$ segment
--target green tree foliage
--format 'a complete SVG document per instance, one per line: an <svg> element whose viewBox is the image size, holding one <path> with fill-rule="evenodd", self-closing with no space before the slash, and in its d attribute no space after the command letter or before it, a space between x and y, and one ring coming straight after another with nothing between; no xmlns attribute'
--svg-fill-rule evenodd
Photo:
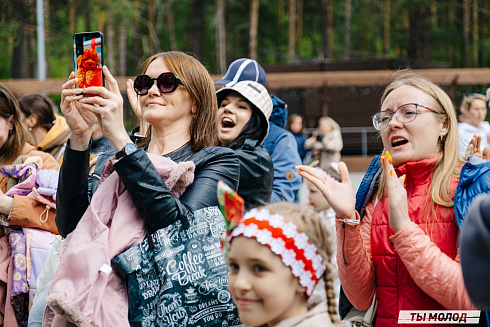
<svg viewBox="0 0 490 327"><path fill-rule="evenodd" d="M216 29L226 29L226 59L228 63L237 58L249 56L250 1L225 0L225 26L218 26L216 18L216 2L209 0L86 0L82 2L71 0L44 0L46 12L46 52L48 77L66 77L73 68L72 33L90 30L101 30L105 35L106 47L110 44L111 57L110 68L116 75L121 71L128 75L137 75L145 59L156 51L178 50L192 52L214 73L218 72L216 49ZM490 0L408 0L390 1L389 27L389 47L385 54L383 50L384 16L384 0L352 0L350 44L350 57L368 59L387 56L396 60L401 59L410 64L416 63L427 53L429 64L450 67L481 67L490 65ZM0 3L0 80L15 77L36 77L36 0L7 0ZM257 42L257 58L262 64L288 62L288 52L289 0L261 0L260 4ZM322 7L322 0L296 0L302 9L301 38L297 39L294 62L309 62L322 60L324 23ZM345 51L344 41L345 1L333 0L333 60L342 59ZM476 12L478 16L476 26L471 25L471 40L464 38L463 12L469 6L472 21ZM423 43L414 38L414 31L418 31L417 37L425 38ZM152 25L155 32L150 33Z"/></svg>

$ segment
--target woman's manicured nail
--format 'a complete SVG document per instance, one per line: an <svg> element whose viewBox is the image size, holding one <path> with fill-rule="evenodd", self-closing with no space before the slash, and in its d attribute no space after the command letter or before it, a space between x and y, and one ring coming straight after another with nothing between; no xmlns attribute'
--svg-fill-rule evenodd
<svg viewBox="0 0 490 327"><path fill-rule="evenodd" d="M390 176L393 176L393 169L390 169Z"/></svg>
<svg viewBox="0 0 490 327"><path fill-rule="evenodd" d="M387 158L389 163L392 164L392 159L390 154L387 150L386 152L386 158Z"/></svg>

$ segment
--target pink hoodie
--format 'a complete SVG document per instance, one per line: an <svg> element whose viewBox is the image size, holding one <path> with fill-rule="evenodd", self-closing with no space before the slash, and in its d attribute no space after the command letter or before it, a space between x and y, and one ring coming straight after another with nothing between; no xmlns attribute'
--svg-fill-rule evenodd
<svg viewBox="0 0 490 327"><path fill-rule="evenodd" d="M111 268L111 259L130 247L144 240L145 231L143 221L133 204L132 198L124 186L117 173L113 171L113 160L111 159L106 165L102 174L101 182L93 197L90 205L74 231L66 238L60 264L52 282L47 299L48 306L45 311L43 326L69 326L68 322L81 326L129 326L128 317L128 301L125 287L122 280ZM194 175L194 164L190 162L176 163L166 157L148 154L171 193L178 198L193 181ZM53 316L49 309L53 310L57 317Z"/></svg>

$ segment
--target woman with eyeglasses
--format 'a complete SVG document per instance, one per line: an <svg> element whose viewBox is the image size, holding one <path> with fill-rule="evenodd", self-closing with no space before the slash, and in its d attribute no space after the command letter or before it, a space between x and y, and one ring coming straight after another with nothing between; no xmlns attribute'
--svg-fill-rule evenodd
<svg viewBox="0 0 490 327"><path fill-rule="evenodd" d="M359 310L367 310L377 298L376 326L397 326L400 310L468 310L474 308L464 287L459 256L458 237L465 211L471 199L468 195L471 185L466 185L467 176L460 172L464 163L458 155L458 135L456 115L451 100L443 90L425 78L410 72L403 71L394 74L381 99L381 110L372 116L374 127L379 130L384 147L383 156L374 158L360 186L356 197L346 165L340 164L341 183L335 181L311 167L303 166L298 167L302 176L313 182L322 192L336 213L339 275L345 296L341 296L341 314L343 318L353 306ZM456 191L459 181L461 190Z"/></svg>
<svg viewBox="0 0 490 327"><path fill-rule="evenodd" d="M138 146L131 142L123 123L123 100L116 81L107 68L103 67L107 87L92 87L81 89L76 87L77 80L73 72L62 88L61 109L71 130L71 135L65 154L59 181L57 225L63 238L74 231L89 205L92 185L100 176L91 176L88 180L89 154L91 127L98 120L106 137L111 141L116 152L114 156L114 169L130 194L132 201L150 234L179 221L184 224L199 210L218 206L217 191L218 180L222 180L235 190L238 186L239 162L235 153L230 149L216 146L218 142L216 110L217 104L213 82L207 70L197 59L182 52L162 52L152 56L144 63L143 74L135 78L134 87L141 110L141 116L149 126L146 136ZM195 165L193 181L179 198L171 194L151 160L149 154L167 157L177 163L192 161ZM214 231L218 226L207 226ZM85 97L88 92L93 96Z"/></svg>
<svg viewBox="0 0 490 327"><path fill-rule="evenodd" d="M480 144L479 148L475 149L475 152L483 153L485 147L490 147L490 124L485 120L487 112L486 99L483 94L467 94L464 98L459 109L463 117L463 121L459 123L458 127L460 139L459 150L459 155L465 158L467 156L466 151L474 135L479 136Z"/></svg>

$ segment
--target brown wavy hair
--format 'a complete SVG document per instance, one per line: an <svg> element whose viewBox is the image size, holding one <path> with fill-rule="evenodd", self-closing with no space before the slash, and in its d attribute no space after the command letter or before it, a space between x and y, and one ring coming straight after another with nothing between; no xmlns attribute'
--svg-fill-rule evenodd
<svg viewBox="0 0 490 327"><path fill-rule="evenodd" d="M21 111L17 99L5 85L0 83L0 116L8 121L9 119L13 119L13 128L9 133L8 138L5 143L0 149L0 164L4 165L12 163L20 154L27 140L27 133L22 124L20 118Z"/></svg>
<svg viewBox="0 0 490 327"><path fill-rule="evenodd" d="M188 54L177 51L170 51L155 54L146 60L143 66L142 73L144 74L151 63L158 59L162 59L171 72L175 73L184 85L192 100L193 104L196 108L196 112L193 116L190 128L191 143L193 151L198 151L207 146L214 146L218 144L217 115L217 109L218 107L214 84L208 71L196 58ZM151 139L151 128L149 128L145 137L139 146L142 147L148 145Z"/></svg>

